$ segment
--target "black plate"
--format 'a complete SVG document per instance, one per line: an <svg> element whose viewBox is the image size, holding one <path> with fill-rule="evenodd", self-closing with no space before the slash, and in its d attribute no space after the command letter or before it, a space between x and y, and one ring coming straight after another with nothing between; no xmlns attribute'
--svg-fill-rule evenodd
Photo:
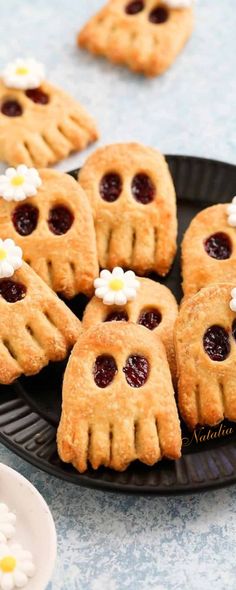
<svg viewBox="0 0 236 590"><path fill-rule="evenodd" d="M64 464L59 460L56 448L56 429L60 416L62 378L66 363L49 364L39 375L30 378L23 377L11 386L0 388L0 441L28 461L51 474L83 486L109 489L116 491L163 494L163 495L197 491L208 488L223 486L236 482L236 425L225 422L215 428L200 428L191 435L183 424L183 456L178 462L163 461L152 468L147 467L137 462L133 463L124 473L119 473L103 468L96 471L90 470L82 475L78 474L72 466ZM178 198L179 242L192 217L201 209L215 203L231 201L236 191L236 166L207 159L181 156L167 156L174 181ZM180 300L182 295L178 254L170 274L163 281ZM69 305L80 318L86 303L85 297L77 297ZM70 173L75 176L76 171Z"/></svg>

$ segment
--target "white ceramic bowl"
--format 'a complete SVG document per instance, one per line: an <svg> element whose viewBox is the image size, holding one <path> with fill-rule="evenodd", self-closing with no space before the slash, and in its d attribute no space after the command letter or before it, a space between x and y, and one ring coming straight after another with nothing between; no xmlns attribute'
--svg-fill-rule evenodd
<svg viewBox="0 0 236 590"><path fill-rule="evenodd" d="M25 590L44 590L51 578L56 558L57 540L54 522L50 511L45 501L41 495L31 483L16 471L0 463L0 501L6 503L11 511L15 513L17 518L16 523L16 533L12 540L14 542L18 542L26 549L32 552L36 569L34 577L30 579Z"/></svg>

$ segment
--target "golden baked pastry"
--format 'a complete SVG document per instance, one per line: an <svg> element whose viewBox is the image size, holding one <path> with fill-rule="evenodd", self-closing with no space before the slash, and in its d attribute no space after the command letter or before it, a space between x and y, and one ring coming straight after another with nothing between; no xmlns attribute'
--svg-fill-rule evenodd
<svg viewBox="0 0 236 590"><path fill-rule="evenodd" d="M15 170L9 168L5 175L0 176L0 225L2 238L11 238L22 248L25 260L53 290L60 293L66 298L71 298L81 292L89 296L93 291L93 282L98 273L96 242L92 215L88 201L82 189L71 176L54 170L44 169L39 170L29 169L25 166L20 166ZM37 188L35 188L35 177L37 182Z"/></svg>
<svg viewBox="0 0 236 590"><path fill-rule="evenodd" d="M113 321L124 322L128 321L142 325L158 334L165 347L168 361L173 378L176 378L176 364L174 346L174 326L178 313L178 307L175 298L171 292L167 287L148 278L139 278L140 287L135 298L124 305L107 305L95 295L87 306L84 313L82 326L85 330L96 324Z"/></svg>
<svg viewBox="0 0 236 590"><path fill-rule="evenodd" d="M218 285L214 284L204 288L192 297L187 299L182 305L176 325L175 336L178 373L178 405L183 418L187 425L192 429L199 424L215 425L224 419L236 420L236 320L236 303L235 299L236 293L233 283L223 283Z"/></svg>
<svg viewBox="0 0 236 590"><path fill-rule="evenodd" d="M98 139L98 133L95 123L78 102L65 92L44 80L42 76L38 76L39 64L33 60L17 60L5 68L0 81L0 158L13 166L24 163L28 166L46 167L68 156L72 151L85 149L88 144ZM24 74L28 70L28 74Z"/></svg>
<svg viewBox="0 0 236 590"><path fill-rule="evenodd" d="M191 1L175 2L178 7L173 7L174 3L170 0L163 1L159 0L109 0L106 4L84 27L78 35L78 43L80 47L85 48L94 54L104 56L111 61L118 64L124 64L134 71L143 73L148 76L155 76L161 74L170 67L192 33L193 25L193 10L191 6ZM189 7L181 7L185 4Z"/></svg>
<svg viewBox="0 0 236 590"><path fill-rule="evenodd" d="M29 375L36 374L51 361L59 361L64 359L76 341L81 330L80 321L27 264L23 263L22 267L15 271L13 275L0 279L0 313L1 317L0 330L0 383L9 384L22 374ZM0 249L0 258L2 262L2 249Z"/></svg>
<svg viewBox="0 0 236 590"><path fill-rule="evenodd" d="M131 324L112 322L95 326L82 333L78 340L70 358L64 377L62 414L57 437L59 455L63 461L71 463L82 473L86 470L89 462L95 470L102 465L121 471L126 469L131 461L137 459L151 466L163 457L174 459L180 458L181 448L181 433L168 364L163 345L157 335L148 331L144 327Z"/></svg>
<svg viewBox="0 0 236 590"><path fill-rule="evenodd" d="M185 296L190 296L209 284L222 282L233 281L236 276L236 230L229 222L229 216L228 209L232 206L225 204L219 204L207 208L199 212L191 222L185 234L182 245L182 263L183 289Z"/></svg>
<svg viewBox="0 0 236 590"><path fill-rule="evenodd" d="M101 267L112 269L116 266L132 269L139 274L144 274L150 271L154 271L161 275L166 275L171 266L176 250L177 221L176 216L176 199L174 185L165 159L157 150L133 143L111 145L99 149L89 156L79 175L79 183L85 191L89 199L93 212L97 239L98 259Z"/></svg>

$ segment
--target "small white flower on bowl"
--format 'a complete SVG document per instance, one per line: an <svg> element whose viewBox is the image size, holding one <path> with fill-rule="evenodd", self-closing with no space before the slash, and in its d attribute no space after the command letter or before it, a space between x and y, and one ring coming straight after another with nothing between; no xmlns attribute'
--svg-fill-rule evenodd
<svg viewBox="0 0 236 590"><path fill-rule="evenodd" d="M38 88L45 77L45 72L43 64L31 58L25 59L21 58L17 58L16 60L7 64L2 72L1 76L5 86L9 88L15 88L23 90Z"/></svg>
<svg viewBox="0 0 236 590"><path fill-rule="evenodd" d="M7 505L3 503L0 503L0 543L4 543L14 535L15 531L15 529L16 515L10 511Z"/></svg>
<svg viewBox="0 0 236 590"><path fill-rule="evenodd" d="M227 209L228 219L228 224L233 227L236 227L236 196L232 198L232 203L228 205Z"/></svg>
<svg viewBox="0 0 236 590"><path fill-rule="evenodd" d="M122 268L117 267L111 272L107 270L102 270L99 278L95 279L94 284L95 290L95 294L98 298L102 299L104 304L109 305L125 305L129 301L134 300L137 294L137 291L140 286L140 284L136 277L135 273L132 271L128 271L124 272Z"/></svg>
<svg viewBox="0 0 236 590"><path fill-rule="evenodd" d="M8 239L4 240L0 239L0 278L5 278L10 277L14 274L15 270L19 269L22 265L22 250L18 245L17 247L12 239Z"/></svg>
<svg viewBox="0 0 236 590"><path fill-rule="evenodd" d="M10 545L4 544L0 544L0 590L12 590L16 588L22 588L27 585L28 579L34 575L35 571L32 555L29 551L25 551L19 544Z"/></svg>
<svg viewBox="0 0 236 590"><path fill-rule="evenodd" d="M35 196L37 192L37 189L41 186L42 182L38 172L35 168L29 168L25 165L20 165L16 168L11 167L6 170L5 174L0 175L0 196L4 198L7 201L21 201L29 197Z"/></svg>

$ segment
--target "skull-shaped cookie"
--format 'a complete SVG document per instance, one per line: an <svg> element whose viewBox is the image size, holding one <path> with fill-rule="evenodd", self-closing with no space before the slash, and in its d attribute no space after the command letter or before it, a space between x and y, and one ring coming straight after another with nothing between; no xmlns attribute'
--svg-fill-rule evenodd
<svg viewBox="0 0 236 590"><path fill-rule="evenodd" d="M0 158L14 166L23 163L29 166L45 167L67 157L73 150L82 150L91 142L97 140L98 132L93 121L79 103L62 90L38 78L39 87L34 87L38 80L33 77L34 85L28 74L24 75L30 67L36 68L38 64L29 65L27 59L25 65L19 65L23 60L17 60L6 67L6 74L3 73L0 83ZM31 75L35 76L34 70Z"/></svg>
<svg viewBox="0 0 236 590"><path fill-rule="evenodd" d="M63 360L76 341L81 330L80 321L27 264L23 263L22 267L15 271L11 278L0 278L0 312L1 316L0 333L0 383L9 384L22 374L29 375L36 374L51 361L58 361ZM3 251L0 247L0 260L3 260Z"/></svg>
<svg viewBox="0 0 236 590"><path fill-rule="evenodd" d="M229 281L233 281L236 277L236 229L229 222L228 205L224 204L220 204L209 207L203 210L195 216L185 234L182 245L182 263L183 289L185 296L190 296L209 284Z"/></svg>
<svg viewBox="0 0 236 590"><path fill-rule="evenodd" d="M215 425L225 418L236 421L236 391L235 387L236 379L236 313L232 310L232 306L236 311L236 305L232 305L231 293L234 285L229 283L222 283L205 287L191 298L187 299L183 304L177 321L175 334L178 375L178 403L183 418L191 429L199 424Z"/></svg>
<svg viewBox="0 0 236 590"><path fill-rule="evenodd" d="M78 36L78 44L94 54L103 56L115 63L124 64L134 71L143 73L148 76L155 76L160 74L170 67L192 33L193 25L193 12L191 0L186 1L160 0L109 0L107 4L87 23Z"/></svg>
<svg viewBox="0 0 236 590"><path fill-rule="evenodd" d="M98 272L95 234L92 215L86 195L76 181L69 175L54 170L44 169L38 171L41 184L37 189L35 196L29 196L17 204L14 200L14 190L19 197L20 182L27 187L28 176L36 171L20 166L17 170L9 169L5 176L0 176L0 194L4 194L6 198L0 197L0 217L1 237L6 238L10 237L22 248L25 260L53 290L61 294L66 298L71 298L80 292L89 296L93 291L93 282ZM7 173L15 175L7 177ZM11 200L7 200L11 192Z"/></svg>
<svg viewBox="0 0 236 590"><path fill-rule="evenodd" d="M112 145L99 149L88 158L79 175L79 183L84 189L89 199L93 211L97 241L98 256L101 267L112 269L116 266L135 270L139 274L144 274L150 271L154 271L161 275L165 275L170 269L176 250L176 238L177 230L175 190L167 164L164 158L157 150L133 143Z"/></svg>
<svg viewBox="0 0 236 590"><path fill-rule="evenodd" d="M137 459L151 466L163 457L174 459L179 458L181 449L181 436L180 427L169 369L163 345L157 335L138 325L112 322L98 325L82 333L78 340L70 358L64 377L62 414L58 432L58 451L62 460L71 463L81 472L85 471L89 461L94 469L104 465L120 471L126 469L130 462Z"/></svg>
<svg viewBox="0 0 236 590"><path fill-rule="evenodd" d="M140 287L135 298L124 305L106 305L103 301L95 295L91 300L87 306L83 318L83 328L87 329L99 323L114 321L129 321L133 323L137 323L158 334L165 347L168 361L173 379L176 377L176 366L174 346L174 326L178 313L178 307L175 299L170 290L162 284L153 281L147 278L139 278Z"/></svg>

